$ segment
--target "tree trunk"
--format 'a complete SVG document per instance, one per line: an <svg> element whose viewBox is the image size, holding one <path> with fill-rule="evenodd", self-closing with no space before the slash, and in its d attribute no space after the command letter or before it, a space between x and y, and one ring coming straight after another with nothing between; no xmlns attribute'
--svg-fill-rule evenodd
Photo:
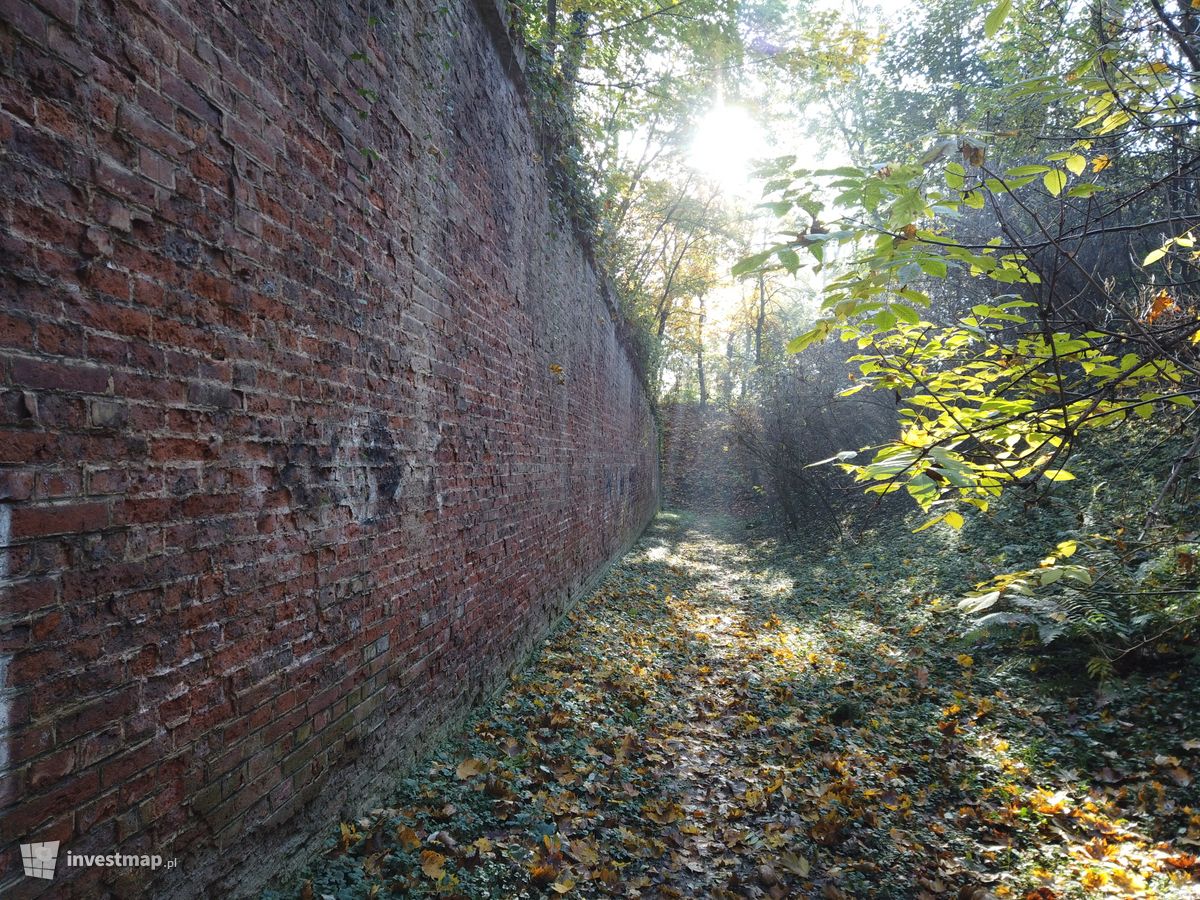
<svg viewBox="0 0 1200 900"><path fill-rule="evenodd" d="M726 368L723 375L722 388L724 403L727 409L731 404L732 400L732 385L734 358L734 331L730 330L727 337L726 350Z"/></svg>
<svg viewBox="0 0 1200 900"><path fill-rule="evenodd" d="M754 341L754 360L756 369L762 365L762 342L765 320L765 311L766 299L764 277L761 273L758 278L758 305Z"/></svg>
<svg viewBox="0 0 1200 900"><path fill-rule="evenodd" d="M708 400L707 386L704 363L704 331L705 313L704 296L702 293L699 297L699 312L697 332L697 371L699 387L700 404L702 411L706 408Z"/></svg>

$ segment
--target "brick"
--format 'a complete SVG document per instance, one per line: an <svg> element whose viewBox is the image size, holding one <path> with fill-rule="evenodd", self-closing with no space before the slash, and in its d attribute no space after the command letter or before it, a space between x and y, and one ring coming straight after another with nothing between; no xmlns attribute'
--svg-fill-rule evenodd
<svg viewBox="0 0 1200 900"><path fill-rule="evenodd" d="M48 361L27 359L17 359L12 362L13 381L28 388L94 393L103 393L108 389L110 374L107 369L63 360Z"/></svg>
<svg viewBox="0 0 1200 900"><path fill-rule="evenodd" d="M60 782L75 769L76 759L76 750L73 746L52 753L35 761L30 765L28 777L28 790L36 791Z"/></svg>
<svg viewBox="0 0 1200 900"><path fill-rule="evenodd" d="M58 534L80 534L105 528L109 523L109 505L101 502L88 502L71 504L56 504L52 506L19 506L12 511L12 538L19 540Z"/></svg>
<svg viewBox="0 0 1200 900"><path fill-rule="evenodd" d="M157 183L172 190L175 188L175 165L162 155L146 148L140 148L139 153L139 170L144 176Z"/></svg>
<svg viewBox="0 0 1200 900"><path fill-rule="evenodd" d="M92 470L87 473L87 493L91 495L100 494L117 494L125 492L130 484L130 476L128 471L122 468L104 468Z"/></svg>
<svg viewBox="0 0 1200 900"><path fill-rule="evenodd" d="M31 3L26 0L14 0L5 6L5 20L20 34L38 44L44 44L46 40L47 20L45 15Z"/></svg>
<svg viewBox="0 0 1200 900"><path fill-rule="evenodd" d="M121 131L145 147L163 152L164 154L177 156L182 154L190 148L188 143L173 131L155 120L144 110L131 102L123 102L118 110L118 126Z"/></svg>
<svg viewBox="0 0 1200 900"><path fill-rule="evenodd" d="M34 473L28 470L12 469L0 469L0 500L20 501L29 499L32 495L34 480Z"/></svg>
<svg viewBox="0 0 1200 900"><path fill-rule="evenodd" d="M37 5L64 24L74 28L78 18L78 0L36 0Z"/></svg>
<svg viewBox="0 0 1200 900"><path fill-rule="evenodd" d="M225 386L198 382L192 382L188 388L188 402L196 405L232 409L241 407L241 395Z"/></svg>

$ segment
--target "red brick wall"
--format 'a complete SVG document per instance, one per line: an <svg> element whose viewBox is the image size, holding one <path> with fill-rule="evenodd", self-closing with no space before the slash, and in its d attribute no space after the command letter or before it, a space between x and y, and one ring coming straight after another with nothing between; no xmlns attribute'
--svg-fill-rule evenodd
<svg viewBox="0 0 1200 900"><path fill-rule="evenodd" d="M435 2L173 0L0 0L0 538L0 741L0 894L141 897L141 870L60 869L53 884L21 876L17 841L60 840L71 853L152 851L181 859L146 896L245 894L311 846L313 828L370 803L411 755L492 685L598 572L636 536L657 504L653 423L603 283L570 229L554 214L519 78L503 62L506 38L465 0Z"/></svg>

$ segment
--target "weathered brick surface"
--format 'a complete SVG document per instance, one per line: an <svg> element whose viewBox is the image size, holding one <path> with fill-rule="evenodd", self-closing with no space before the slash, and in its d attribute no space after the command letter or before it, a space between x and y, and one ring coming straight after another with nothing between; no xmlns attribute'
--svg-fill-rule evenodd
<svg viewBox="0 0 1200 900"><path fill-rule="evenodd" d="M443 7L414 0L253 3L248 0L0 0L0 525L8 533L0 560L0 729L0 892L7 896L236 896L295 859L316 823L374 800L392 772L501 676L599 569L637 534L656 505L657 481L652 421L601 278L547 203L547 177L504 37L464 0ZM60 869L53 884L19 876L18 840L58 840L73 853L146 849L181 858L182 868L146 885L143 872Z"/></svg>

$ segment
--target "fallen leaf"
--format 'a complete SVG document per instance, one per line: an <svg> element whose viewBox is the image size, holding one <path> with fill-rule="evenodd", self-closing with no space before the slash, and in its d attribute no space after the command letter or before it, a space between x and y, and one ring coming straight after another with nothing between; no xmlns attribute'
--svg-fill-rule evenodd
<svg viewBox="0 0 1200 900"><path fill-rule="evenodd" d="M792 851L786 851L780 855L780 865L789 872L800 877L808 877L811 868L810 863L806 858Z"/></svg>
<svg viewBox="0 0 1200 900"><path fill-rule="evenodd" d="M405 826L401 826L397 828L397 838L403 849L411 851L420 847L421 842L417 834L411 827Z"/></svg>
<svg viewBox="0 0 1200 900"><path fill-rule="evenodd" d="M466 780L482 773L486 770L486 763L480 760L472 758L468 758L460 762L456 770L456 777L460 780Z"/></svg>
<svg viewBox="0 0 1200 900"><path fill-rule="evenodd" d="M421 852L420 857L420 862L421 868L425 875L431 879L437 881L445 875L444 866L447 858L441 854L431 850L426 850Z"/></svg>

